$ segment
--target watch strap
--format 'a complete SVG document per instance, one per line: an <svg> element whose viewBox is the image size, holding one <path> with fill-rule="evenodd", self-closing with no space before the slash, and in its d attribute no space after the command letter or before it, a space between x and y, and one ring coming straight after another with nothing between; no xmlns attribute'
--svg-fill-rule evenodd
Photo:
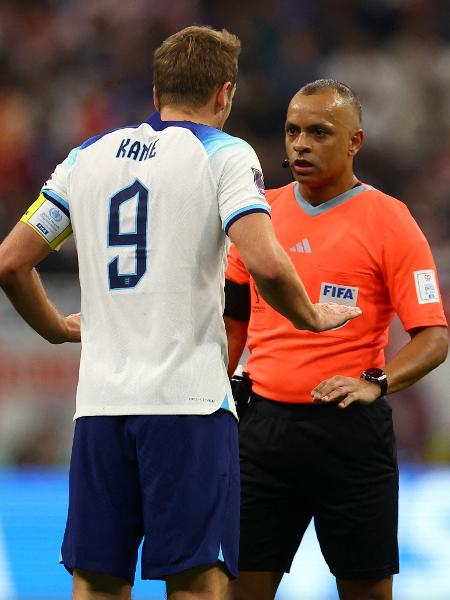
<svg viewBox="0 0 450 600"><path fill-rule="evenodd" d="M367 381L377 384L380 388L380 397L387 395L388 384L387 377L386 373L382 370L377 368L366 369L360 376Z"/></svg>

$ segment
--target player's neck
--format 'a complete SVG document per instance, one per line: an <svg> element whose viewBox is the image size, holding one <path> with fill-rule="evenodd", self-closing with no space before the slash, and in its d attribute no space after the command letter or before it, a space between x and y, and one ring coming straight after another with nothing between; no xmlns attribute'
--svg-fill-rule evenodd
<svg viewBox="0 0 450 600"><path fill-rule="evenodd" d="M337 182L329 182L316 187L299 182L299 189L302 196L307 202L313 206L317 206L331 200L349 190L356 185L359 181L356 176L352 173L351 176Z"/></svg>
<svg viewBox="0 0 450 600"><path fill-rule="evenodd" d="M160 115L162 121L188 121L213 127L218 128L219 122L218 124L217 116L211 113L209 106L202 107L198 109L193 109L189 107L177 106L165 106L161 108Z"/></svg>

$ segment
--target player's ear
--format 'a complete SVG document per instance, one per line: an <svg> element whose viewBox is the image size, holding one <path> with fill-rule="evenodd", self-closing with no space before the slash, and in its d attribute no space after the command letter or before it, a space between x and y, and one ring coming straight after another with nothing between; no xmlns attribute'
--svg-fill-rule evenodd
<svg viewBox="0 0 450 600"><path fill-rule="evenodd" d="M219 87L216 92L216 108L217 112L225 110L232 98L234 94L235 86L229 81Z"/></svg>
<svg viewBox="0 0 450 600"><path fill-rule="evenodd" d="M362 129L358 129L350 136L349 142L348 155L352 157L356 155L360 149L363 143L364 137L364 132Z"/></svg>
<svg viewBox="0 0 450 600"><path fill-rule="evenodd" d="M153 85L153 101L156 111L160 112L159 111L159 103L155 87Z"/></svg>

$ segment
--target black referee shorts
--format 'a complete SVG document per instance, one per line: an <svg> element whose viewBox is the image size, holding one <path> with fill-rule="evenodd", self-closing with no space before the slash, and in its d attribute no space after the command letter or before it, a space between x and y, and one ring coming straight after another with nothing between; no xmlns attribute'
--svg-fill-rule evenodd
<svg viewBox="0 0 450 600"><path fill-rule="evenodd" d="M397 522L398 518L398 470L390 404L382 398L367 406L355 402L345 409L339 409L336 404L324 405L295 405L279 403L254 395L240 423L241 484L241 535L239 569L247 571L267 571L288 572L306 529L312 518L323 555L333 575L339 579L382 579L398 572Z"/></svg>

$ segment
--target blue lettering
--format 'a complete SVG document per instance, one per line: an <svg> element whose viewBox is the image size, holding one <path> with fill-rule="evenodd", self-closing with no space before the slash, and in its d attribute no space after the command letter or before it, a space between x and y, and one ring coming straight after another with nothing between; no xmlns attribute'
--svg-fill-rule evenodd
<svg viewBox="0 0 450 600"><path fill-rule="evenodd" d="M140 146L141 146L139 141L135 141L129 149L127 157L132 159L137 160L138 155L140 150Z"/></svg>
<svg viewBox="0 0 450 600"><path fill-rule="evenodd" d="M149 145L143 144L142 151L140 157L139 156L139 161L145 160L149 157L149 153L151 148L151 145Z"/></svg>
<svg viewBox="0 0 450 600"><path fill-rule="evenodd" d="M326 284L324 281L322 284L322 293L324 297L328 296L333 298L347 300L354 300L358 292L356 288L341 286L340 285Z"/></svg>
<svg viewBox="0 0 450 600"><path fill-rule="evenodd" d="M126 139L123 139L120 145L116 155L116 158L123 157L127 156L125 150L128 145L130 142L130 138Z"/></svg>
<svg viewBox="0 0 450 600"><path fill-rule="evenodd" d="M48 231L39 221L36 225L36 227L46 235L48 235L49 232Z"/></svg>
<svg viewBox="0 0 450 600"><path fill-rule="evenodd" d="M128 158L141 161L146 160L152 158L156 156L156 144L158 141L158 139L147 145L140 142L136 140L128 149L128 147L132 139L128 138L122 140L118 149L116 156L116 158Z"/></svg>
<svg viewBox="0 0 450 600"><path fill-rule="evenodd" d="M158 139L156 139L150 146L151 148L149 156L149 158L154 158L152 157L156 156L156 145L158 141Z"/></svg>
<svg viewBox="0 0 450 600"><path fill-rule="evenodd" d="M146 160L152 158L157 155L156 154L156 144L159 140L157 138L155 141L148 145L148 146L144 144L142 150L141 154L139 158L139 161Z"/></svg>

